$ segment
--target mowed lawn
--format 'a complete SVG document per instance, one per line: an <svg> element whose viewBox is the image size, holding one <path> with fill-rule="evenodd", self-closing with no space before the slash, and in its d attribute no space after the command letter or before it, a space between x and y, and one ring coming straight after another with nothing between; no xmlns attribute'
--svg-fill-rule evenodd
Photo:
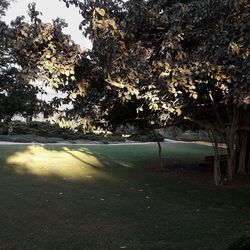
<svg viewBox="0 0 250 250"><path fill-rule="evenodd" d="M70 146L39 146L17 145L0 146L0 249L73 249L171 249L175 250L224 249L233 240L244 233L250 233L250 194L249 189L216 188L212 186L193 184L182 181L175 176L153 170L158 167L157 146L153 145L116 145ZM212 153L211 147L197 144L177 144L164 144L163 151L164 162L170 166L191 166L203 162L204 156Z"/></svg>

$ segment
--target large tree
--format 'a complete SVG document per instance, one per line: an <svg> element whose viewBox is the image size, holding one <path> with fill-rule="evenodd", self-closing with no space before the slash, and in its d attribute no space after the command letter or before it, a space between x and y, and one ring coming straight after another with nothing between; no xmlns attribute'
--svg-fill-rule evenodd
<svg viewBox="0 0 250 250"><path fill-rule="evenodd" d="M210 0L194 1L190 0L156 1L92 1L64 0L67 5L72 4L78 6L84 19L82 26L85 34L93 41L93 48L89 56L92 67L90 71L86 72L84 63L78 69L82 73L78 79L91 92L94 88L94 93L89 95L85 93L84 98L93 98L100 115L112 110L117 103L129 106L132 101L138 113L150 110L150 116L154 114L154 122L163 125L175 116L190 121L210 131L214 141L217 162L218 164L218 137L224 138L228 151L228 176L231 180L234 173L246 174L250 172L250 159L249 155L250 147L250 122L248 118L250 93L249 75L250 13L249 0ZM220 183L220 177L216 174L215 182ZM215 164L217 174L219 165Z"/></svg>

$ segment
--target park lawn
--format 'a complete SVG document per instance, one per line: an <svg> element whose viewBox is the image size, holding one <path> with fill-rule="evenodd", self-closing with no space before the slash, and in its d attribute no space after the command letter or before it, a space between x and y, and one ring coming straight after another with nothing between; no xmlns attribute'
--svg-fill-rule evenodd
<svg viewBox="0 0 250 250"><path fill-rule="evenodd" d="M40 146L18 145L0 146L0 249L105 249L171 249L176 250L215 249L223 249L233 240L244 233L250 233L250 202L249 189L233 189L193 184L181 181L175 176L152 170L158 166L157 149L156 145L121 145L65 146ZM182 144L177 143L163 145L163 157L167 166L190 166L203 162L204 156L212 153L211 147L197 144Z"/></svg>

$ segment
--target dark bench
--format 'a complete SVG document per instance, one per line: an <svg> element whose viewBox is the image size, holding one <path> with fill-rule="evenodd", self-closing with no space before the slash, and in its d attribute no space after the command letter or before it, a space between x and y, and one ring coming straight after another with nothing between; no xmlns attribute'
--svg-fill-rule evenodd
<svg viewBox="0 0 250 250"><path fill-rule="evenodd" d="M219 155L220 166L221 174L226 174L227 165L228 157L226 154L221 154L223 155ZM213 171L214 165L214 156L205 156L205 160L204 158L206 168L212 171Z"/></svg>

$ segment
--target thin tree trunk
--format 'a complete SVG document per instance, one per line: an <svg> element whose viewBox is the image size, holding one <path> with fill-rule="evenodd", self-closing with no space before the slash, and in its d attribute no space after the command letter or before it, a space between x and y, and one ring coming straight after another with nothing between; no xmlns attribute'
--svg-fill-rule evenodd
<svg viewBox="0 0 250 250"><path fill-rule="evenodd" d="M239 152L239 160L237 168L237 173L239 174L246 175L247 156L247 151L248 137L248 133L244 132L240 132L240 134L238 135L240 139Z"/></svg>
<svg viewBox="0 0 250 250"><path fill-rule="evenodd" d="M221 177L220 164L220 160L218 146L218 142L215 142L214 150L215 154L214 161L214 177L215 185L217 186L221 184L222 182Z"/></svg>
<svg viewBox="0 0 250 250"><path fill-rule="evenodd" d="M222 182L221 178L220 163L220 158L219 151L218 140L217 136L214 131L211 131L211 133L213 140L212 145L213 143L214 155L214 181L216 186L219 186Z"/></svg>
<svg viewBox="0 0 250 250"><path fill-rule="evenodd" d="M227 169L228 175L228 179L231 180L233 179L233 175L236 169L236 159L235 142L234 133L229 133L229 135L227 135L228 140L227 144L228 158L228 165Z"/></svg>
<svg viewBox="0 0 250 250"><path fill-rule="evenodd" d="M155 130L153 130L153 133L157 142L158 148L158 154L160 166L160 170L161 168L163 171L164 167L162 156L162 149L161 144Z"/></svg>
<svg viewBox="0 0 250 250"><path fill-rule="evenodd" d="M233 176L236 170L236 165L237 161L236 156L236 142L237 144L236 128L238 123L239 111L238 106L237 108L235 104L232 117L231 125L230 127L226 129L226 139L228 154L228 165L227 169L228 175L228 179L231 180L233 179Z"/></svg>
<svg viewBox="0 0 250 250"><path fill-rule="evenodd" d="M247 147L246 153L247 157L247 161L246 170L247 174L250 174L250 138L249 138ZM247 137L250 137L250 134L249 136Z"/></svg>
<svg viewBox="0 0 250 250"><path fill-rule="evenodd" d="M249 153L250 141L250 132L246 130L242 130L241 128L245 128L249 127L250 123L250 117L249 115L250 111L250 107L248 106L244 106L239 108L239 119L238 124L237 124L239 128L236 133L239 139L239 163L237 167L237 173L240 174L246 175L248 171L248 165L249 157L250 151Z"/></svg>

